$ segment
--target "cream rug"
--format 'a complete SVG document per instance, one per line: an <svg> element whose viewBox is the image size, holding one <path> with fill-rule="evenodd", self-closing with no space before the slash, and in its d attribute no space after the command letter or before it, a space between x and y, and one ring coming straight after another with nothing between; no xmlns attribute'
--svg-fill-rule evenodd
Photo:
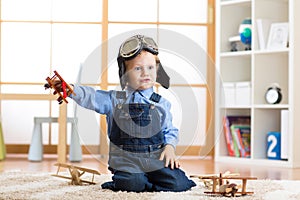
<svg viewBox="0 0 300 200"><path fill-rule="evenodd" d="M142 200L161 200L166 199L179 200L206 199L204 200L219 199L260 200L262 199L271 200L288 200L286 199L296 200L300 199L300 181L283 181L259 180L249 181L247 185L248 191L253 191L254 195L233 198L210 196L203 193L207 191L202 182L197 179L194 179L198 185L189 191L177 193L169 192L138 193L118 192L113 192L109 190L104 190L99 186L106 181L111 180L111 175L106 175L96 176L95 179L96 185L73 186L69 184L69 180L51 176L50 173L38 173L14 171L0 173L0 199L49 199L54 200L58 199L69 200L83 199L88 200L100 199L123 200L127 199Z"/></svg>

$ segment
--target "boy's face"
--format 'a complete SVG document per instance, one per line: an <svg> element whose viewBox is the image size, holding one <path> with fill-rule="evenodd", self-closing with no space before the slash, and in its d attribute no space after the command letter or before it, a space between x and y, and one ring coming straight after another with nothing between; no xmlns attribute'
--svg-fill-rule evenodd
<svg viewBox="0 0 300 200"><path fill-rule="evenodd" d="M153 87L156 81L157 73L157 67L155 57L154 55L146 51L143 51L133 59L125 62L126 68L126 73L128 84L128 85L134 89L139 90L144 90Z"/></svg>

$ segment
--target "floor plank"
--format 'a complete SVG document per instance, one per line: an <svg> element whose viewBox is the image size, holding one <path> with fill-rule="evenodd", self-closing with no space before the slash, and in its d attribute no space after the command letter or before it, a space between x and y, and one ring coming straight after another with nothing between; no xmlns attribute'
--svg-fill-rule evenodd
<svg viewBox="0 0 300 200"><path fill-rule="evenodd" d="M264 166L247 165L239 164L240 165L234 164L232 165L228 163L217 163L212 159L207 158L205 159L197 157L181 157L180 160L181 168L189 175L196 175L211 174L229 171L233 173L239 173L243 176L253 176L262 179L285 180L300 180L300 169L285 168ZM5 160L0 161L0 171L13 171L20 170L24 171L47 172L56 172L56 166L53 165L57 162L57 157L54 155L44 155L44 158L42 162L32 162L27 160L27 155L21 154L8 154ZM86 167L97 170L102 173L110 173L107 169L107 159L99 157L94 156L90 156L84 155L82 161L73 163L72 164L77 166Z"/></svg>

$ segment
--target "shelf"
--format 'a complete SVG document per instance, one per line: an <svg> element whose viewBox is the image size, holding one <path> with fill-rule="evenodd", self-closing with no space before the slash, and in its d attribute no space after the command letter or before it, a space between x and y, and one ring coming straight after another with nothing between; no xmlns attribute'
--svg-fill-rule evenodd
<svg viewBox="0 0 300 200"><path fill-rule="evenodd" d="M217 162L222 162L234 164L239 164L250 165L248 164L259 166L264 166L266 165L274 167L288 167L286 168L292 167L289 161L282 160L278 160L264 159L258 158L260 159L246 158L236 157L226 156L222 156L216 159Z"/></svg>
<svg viewBox="0 0 300 200"><path fill-rule="evenodd" d="M222 6L235 5L249 5L251 4L251 0L223 0L222 2L221 0L221 4Z"/></svg>
<svg viewBox="0 0 300 200"><path fill-rule="evenodd" d="M286 49L272 50L267 50L269 49L263 50L258 50L254 51L254 54L262 55L267 54L276 54L289 53L289 48L284 48Z"/></svg>
<svg viewBox="0 0 300 200"><path fill-rule="evenodd" d="M235 106L230 106L220 107L223 109L250 109L253 107L251 105L247 106L233 105Z"/></svg>
<svg viewBox="0 0 300 200"><path fill-rule="evenodd" d="M298 90L300 83L299 75L300 69L299 58L300 46L294 38L300 34L300 28L297 22L300 16L297 12L300 8L300 1L292 0L222 0L217 2L216 25L216 76L220 79L216 79L215 98L215 109L216 113L215 124L215 136L216 140L215 151L215 160L230 163L240 163L258 165L300 168L300 146L298 145L300 141L300 126L297 126L297 119L300 118L300 107L297 105L300 98L300 90ZM250 125L251 131L251 158L246 158L232 157L228 156L226 137L224 130L231 134L228 130L228 126L224 128L224 116L251 116L251 121ZM289 28L288 36L290 45L286 48L278 49L260 49L256 24L257 19L268 19L273 22L289 22ZM282 160L271 160L267 158L267 153L279 153L272 151L270 143L266 140L270 131L282 132L282 127L287 127L289 132L287 146L285 147L288 152L288 161ZM239 41L237 44L238 51L231 52L232 46L228 39L238 35L241 22L245 19L250 17L252 21L252 27L251 44L252 50L246 51L243 45ZM275 86L279 87L282 95L282 99L279 104L267 104L265 98L266 91ZM288 121L283 124L283 110L288 110ZM246 90L246 85L236 85L240 82L250 82L250 90ZM242 105L243 100L246 96L250 96L250 101Z"/></svg>
<svg viewBox="0 0 300 200"><path fill-rule="evenodd" d="M252 107L262 109L288 109L289 107L289 105L287 104L277 104L273 105L265 104L256 104Z"/></svg>
<svg viewBox="0 0 300 200"><path fill-rule="evenodd" d="M219 55L222 57L230 57L245 56L251 56L252 52L253 51L237 51L235 52L223 52Z"/></svg>

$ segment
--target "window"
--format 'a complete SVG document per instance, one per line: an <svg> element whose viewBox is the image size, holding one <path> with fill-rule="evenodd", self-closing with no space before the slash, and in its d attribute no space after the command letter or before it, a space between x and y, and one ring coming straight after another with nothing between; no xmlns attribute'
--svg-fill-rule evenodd
<svg viewBox="0 0 300 200"><path fill-rule="evenodd" d="M0 79L1 105L0 109L6 144L30 144L34 116L58 117L58 106L56 101L52 101L42 86L46 77L52 75L53 70L57 70L68 82L80 82L99 89L115 89L119 85L118 71L116 59L119 46L122 41L133 34L141 33L151 36L158 42L160 49L160 60L171 78L171 88L166 90L159 86L156 90L171 101L175 125L181 129L180 145L201 145L205 144L207 91L207 70L209 37L214 39L212 35L208 35L209 30L208 17L208 0L161 0L151 1L129 0L125 1L119 0L0 0L1 6L1 46ZM54 124L50 126L43 126L43 131L49 134L44 137L44 144L57 144L57 128ZM94 130L99 128L94 127L90 135L85 133L82 139L85 145L98 145L100 141L107 139L102 135L94 134ZM71 117L82 112L94 118L99 125L101 120L92 112L84 111L71 102L68 107L68 116ZM197 123L190 125L185 120L196 108L197 112L190 117L196 118ZM78 128L81 132L87 129L86 125L80 123ZM20 124L20 126L12 126L13 122ZM81 78L77 76L82 69ZM184 41L185 40L192 45L187 45ZM190 52L186 56L184 52ZM95 73L90 73L91 69Z"/></svg>

